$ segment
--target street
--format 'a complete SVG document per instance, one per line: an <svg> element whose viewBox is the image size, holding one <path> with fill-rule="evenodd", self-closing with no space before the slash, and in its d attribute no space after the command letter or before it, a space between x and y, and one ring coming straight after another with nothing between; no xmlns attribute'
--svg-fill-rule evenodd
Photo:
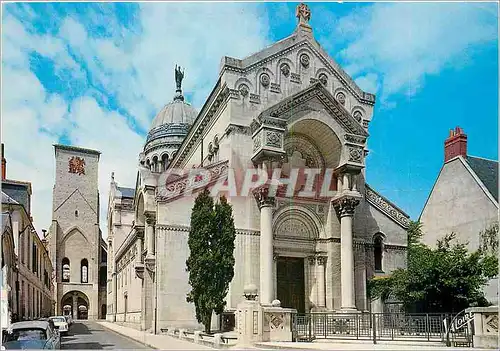
<svg viewBox="0 0 500 351"><path fill-rule="evenodd" d="M150 349L142 344L108 329L103 327L97 323L92 321L75 321L71 326L68 335L61 337L61 349Z"/></svg>

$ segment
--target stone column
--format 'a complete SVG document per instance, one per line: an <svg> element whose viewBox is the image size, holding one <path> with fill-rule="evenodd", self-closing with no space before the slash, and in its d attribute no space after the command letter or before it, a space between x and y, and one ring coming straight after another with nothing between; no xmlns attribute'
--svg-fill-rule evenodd
<svg viewBox="0 0 500 351"><path fill-rule="evenodd" d="M348 196L343 196L335 202L335 208L340 219L341 229L341 309L347 311L351 311L356 309L354 295L354 262L353 241L352 224L355 208L359 203L359 198Z"/></svg>
<svg viewBox="0 0 500 351"><path fill-rule="evenodd" d="M73 294L72 297L72 315L73 313L72 319L75 320L77 319L78 315L78 299L76 294Z"/></svg>
<svg viewBox="0 0 500 351"><path fill-rule="evenodd" d="M276 299L278 299L277 294L277 263L279 256L277 253L273 253L273 300Z"/></svg>
<svg viewBox="0 0 500 351"><path fill-rule="evenodd" d="M317 282L318 296L317 307L320 309L324 309L325 307L326 298L325 293L325 268L326 258L322 256L318 256L316 260L316 272Z"/></svg>
<svg viewBox="0 0 500 351"><path fill-rule="evenodd" d="M261 304L265 304L270 305L274 296L273 261L273 244L272 221L272 212L275 201L275 197L269 197L266 189L260 189L255 195L261 212L260 217L260 285L259 289L260 293L259 299Z"/></svg>
<svg viewBox="0 0 500 351"><path fill-rule="evenodd" d="M112 321L115 322L116 322L117 305L117 276L116 271L113 271L112 276L112 290L113 288L112 297L112 307L113 305L112 314ZM113 266L113 270L115 269Z"/></svg>
<svg viewBox="0 0 500 351"><path fill-rule="evenodd" d="M311 307L313 308L317 308L318 304L317 285L317 281L315 269L316 262L316 258L314 256L310 256L309 258L308 256L309 270L309 275L310 297L310 301L313 306Z"/></svg>
<svg viewBox="0 0 500 351"><path fill-rule="evenodd" d="M147 213L145 217L146 219L146 226L145 230L146 238L147 256L154 256L154 232L155 218L153 214L152 214Z"/></svg>

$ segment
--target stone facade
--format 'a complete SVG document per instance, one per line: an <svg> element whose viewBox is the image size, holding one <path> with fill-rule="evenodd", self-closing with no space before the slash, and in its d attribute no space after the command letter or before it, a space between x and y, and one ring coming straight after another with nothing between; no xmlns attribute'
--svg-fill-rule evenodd
<svg viewBox="0 0 500 351"><path fill-rule="evenodd" d="M293 279L298 296L291 296L281 307L292 307L303 311L340 310L368 310L370 305L366 295L366 280L377 274L383 274L405 265L407 215L365 184L365 169L364 158L368 152L366 146L375 97L362 91L353 81L327 54L313 37L311 26L302 20L293 35L243 60L225 57L221 61L220 77L202 109L193 122L191 113L177 116L176 120L188 123L190 127L177 151L170 153L168 169L193 169L202 166L213 175L242 177L248 169L269 170L280 168L288 175L294 169L309 169L332 170L326 197L279 193L270 196L265 187L254 194L232 194L228 200L232 206L237 234L235 246L235 273L227 298L227 312L234 312L243 298L245 286L254 285L258 288L260 304L270 304L272 300L282 298L284 279ZM120 284L114 295L119 309L127 300L127 313L132 290L136 299L141 298L142 315L141 328L156 331L166 327L197 328L194 306L186 302L186 295L190 290L185 264L189 255L188 240L191 212L196 194L181 196L175 192L194 190L188 175L166 179L159 166L152 166L146 157L148 145L154 142L149 135L144 150L139 157L139 170L134 195L134 218L127 238L109 262L116 267L110 276L123 272L127 283L127 299ZM374 238L382 238L381 269L374 269ZM117 206L111 202L107 217L116 216ZM124 322L138 324L131 310ZM131 270L133 260L136 274L142 281L142 285L134 280ZM171 145L165 141L154 145L169 151ZM282 269L294 266L297 278ZM118 321L122 313L118 311L108 319ZM166 106L155 119L164 118ZM121 216L131 214L130 210L120 210ZM110 236L118 228L110 225Z"/></svg>
<svg viewBox="0 0 500 351"><path fill-rule="evenodd" d="M423 232L423 242L431 246L435 246L438 240L443 238L447 234L455 232L457 240L468 243L469 250L477 250L480 245L480 233L498 221L498 161L489 160L473 157L467 155L467 136L458 128L450 132L450 136L445 142L445 161L420 216ZM485 289L486 298L493 303L498 303L498 279L493 279ZM460 143L458 144L449 143L456 140Z"/></svg>
<svg viewBox="0 0 500 351"><path fill-rule="evenodd" d="M2 293L6 295L8 302L8 309L9 317L13 320L22 320L35 319L53 314L54 308L52 276L53 272L52 264L49 257L47 247L47 241L39 237L33 225L30 214L30 208L23 205L31 203L31 183L2 179L2 185L3 189L2 194L2 270L3 282L5 289ZM9 196L4 191L11 193L13 197Z"/></svg>
<svg viewBox="0 0 500 351"><path fill-rule="evenodd" d="M94 319L103 318L106 314L105 286L106 282L106 244L102 241L99 223L98 164L100 155L97 151L62 145L55 145L56 176L53 194L53 212L52 223L48 237L51 261L55 268L55 276L56 286L55 290L56 310L57 314L72 314L73 318ZM104 279L98 277L104 273Z"/></svg>

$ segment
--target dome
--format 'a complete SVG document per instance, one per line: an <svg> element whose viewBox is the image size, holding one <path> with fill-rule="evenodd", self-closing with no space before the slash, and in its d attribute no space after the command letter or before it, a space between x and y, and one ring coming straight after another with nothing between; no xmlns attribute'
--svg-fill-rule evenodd
<svg viewBox="0 0 500 351"><path fill-rule="evenodd" d="M197 110L193 108L190 104L184 102L182 95L177 95L172 102L164 106L156 116L153 120L151 126L151 130L166 124L192 124L196 118L198 114Z"/></svg>
<svg viewBox="0 0 500 351"><path fill-rule="evenodd" d="M151 146L156 146L160 144L166 143L170 145L176 144L181 145L182 141L189 131L189 129L198 115L198 111L185 101L182 94L181 83L185 73L179 69L181 68L176 66L175 71L175 76L177 89L173 101L164 106L155 117L152 122L150 130L147 137L145 148L146 150Z"/></svg>

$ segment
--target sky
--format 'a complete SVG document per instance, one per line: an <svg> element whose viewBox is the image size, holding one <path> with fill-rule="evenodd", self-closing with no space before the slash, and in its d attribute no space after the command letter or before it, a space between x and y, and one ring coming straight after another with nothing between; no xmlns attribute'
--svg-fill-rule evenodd
<svg viewBox="0 0 500 351"><path fill-rule="evenodd" d="M2 135L7 161L7 178L33 182L32 212L38 233L50 227L55 167L53 144L61 143L101 150L99 177L101 228L106 237L106 217L111 171L120 186L135 187L138 156L143 147L150 124L156 113L173 98L174 90L174 66L179 63L185 70L183 89L186 98L198 111L217 81L221 56L244 58L291 34L296 26L295 3L2 3ZM370 152L366 160L367 182L377 191L388 198L414 219L418 218L443 163L444 143L450 129L460 125L468 136L468 154L498 160L498 12L495 3L319 3L309 3L312 15L311 22L315 37L321 45L365 91L376 94L377 101L369 131L368 147Z"/></svg>

